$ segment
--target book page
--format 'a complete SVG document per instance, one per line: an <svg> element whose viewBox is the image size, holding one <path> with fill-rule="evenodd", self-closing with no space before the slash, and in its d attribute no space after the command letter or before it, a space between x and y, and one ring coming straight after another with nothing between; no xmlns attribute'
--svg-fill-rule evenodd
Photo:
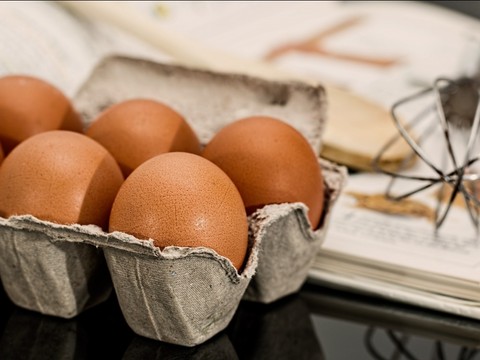
<svg viewBox="0 0 480 360"><path fill-rule="evenodd" d="M102 57L112 53L121 53L163 61L168 59L167 55L161 53L159 49L152 48L127 34L106 25L77 16L54 2L42 1L34 2L0 2L0 47L1 51L0 76L11 74L24 74L39 77L48 81L62 90L71 97L86 78L94 66Z"/></svg>
<svg viewBox="0 0 480 360"><path fill-rule="evenodd" d="M173 32L178 33L207 46L242 58L267 61L274 65L305 77L342 87L387 107L400 97L428 83L438 75L454 77L478 71L480 27L476 20L431 6L415 2L348 2L338 1L297 3L293 2L213 2L209 1L155 2L127 2L133 8ZM76 16L54 2L2 2L0 6L2 59L0 73L26 72L47 78L71 93L92 67L103 56L113 52L151 58L163 61L168 59L161 51L105 24Z"/></svg>
<svg viewBox="0 0 480 360"><path fill-rule="evenodd" d="M319 270L313 268L310 272L310 281L325 286L325 284L334 288L349 291L353 291L386 299L391 301L404 303L444 312L476 319L480 319L480 309L478 301L466 301L449 296L444 296L420 289L413 289L409 287L402 286L361 276L347 276L340 274Z"/></svg>
<svg viewBox="0 0 480 360"><path fill-rule="evenodd" d="M387 269L394 269L414 274L424 272L446 277L467 280L476 284L480 284L480 241L460 196L451 208L443 225L439 230L435 231L435 209L437 205L436 188L408 198L408 203L398 204L387 202L384 197L388 179L379 174L359 174L350 176L349 183L334 208L331 216L329 230L321 250L327 253L332 252L341 254L345 259L356 258L364 260L366 266L379 267ZM404 280L408 282L408 277Z"/></svg>
<svg viewBox="0 0 480 360"><path fill-rule="evenodd" d="M175 2L160 2L164 10L162 15L157 15L157 20L166 28L185 35L206 45L248 59L265 60L276 66L318 81L333 84L361 95L382 105L389 106L401 97L432 82L438 76L456 77L478 71L480 57L479 34L480 25L476 20L433 6L417 2L364 2L360 1L292 2ZM159 2L142 5L152 13Z"/></svg>

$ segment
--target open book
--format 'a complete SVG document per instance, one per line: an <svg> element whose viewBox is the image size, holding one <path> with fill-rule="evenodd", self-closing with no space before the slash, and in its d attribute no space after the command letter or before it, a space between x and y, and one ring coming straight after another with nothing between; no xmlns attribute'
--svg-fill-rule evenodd
<svg viewBox="0 0 480 360"><path fill-rule="evenodd" d="M480 58L480 25L476 20L418 2L302 2L198 2L187 2L125 2L134 10L123 19L144 19L144 26L156 21L167 33L141 32L137 27L136 37L109 24L73 13L55 2L4 2L0 4L0 75L12 73L28 73L48 80L70 95L74 94L92 68L103 56L114 53L164 61L172 60L225 71L242 72L273 78L284 78L282 71L293 77L327 83L332 108L339 112L331 114L323 143L325 152L331 159L351 165L370 159L395 130L388 118L388 109L394 101L428 84L438 76L459 77L477 72ZM480 319L480 243L462 208L454 208L449 217L451 221L440 240L433 236L433 225L427 215L421 217L386 215L361 205L361 198L383 193L386 179L377 174L351 175L347 188L334 209L325 244L310 274L311 280ZM121 5L105 2L113 12L103 12L103 21L116 14ZM423 206L432 208L432 197L424 192ZM224 52L202 52L201 43ZM172 34L181 34L190 39L190 47L182 47L186 42ZM374 115L378 122L362 124ZM162 47L157 41L163 35ZM398 153L404 155L405 146ZM79 2L89 7L90 2Z"/></svg>
<svg viewBox="0 0 480 360"><path fill-rule="evenodd" d="M328 235L310 273L310 281L375 295L393 300L474 318L480 319L480 241L463 204L459 200L449 211L446 221L436 234L433 220L436 203L435 190L427 191L416 196L403 203L397 204L387 202L383 196L388 179L375 174L360 174L350 176L349 184L340 197L333 211ZM392 213L385 213L386 208Z"/></svg>

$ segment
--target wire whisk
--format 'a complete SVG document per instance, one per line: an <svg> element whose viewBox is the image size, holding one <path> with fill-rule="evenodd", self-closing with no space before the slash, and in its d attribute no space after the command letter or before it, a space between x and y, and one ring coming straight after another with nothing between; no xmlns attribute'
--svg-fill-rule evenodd
<svg viewBox="0 0 480 360"><path fill-rule="evenodd" d="M478 233L480 212L480 202L476 185L480 177L480 170L476 172L475 167L480 159L479 145L480 109L480 85L476 79L466 78L454 80L439 77L432 86L397 101L391 108L391 116L399 133L384 145L372 163L374 169L391 177L386 190L386 197L392 200L401 200L436 186L440 186L437 196L437 205L435 211L435 229L438 230L444 222L457 196L461 195L470 218ZM411 152L394 171L381 165L382 156L402 138L411 148ZM415 188L395 194L393 190L398 179L416 180ZM416 159L421 160L431 176L423 172L419 174L407 174L406 169ZM403 122L401 112L415 104L421 106L416 106L409 121ZM432 139L439 145L433 157L426 149L425 144ZM412 133L421 127L417 136ZM440 159L433 159L436 155Z"/></svg>

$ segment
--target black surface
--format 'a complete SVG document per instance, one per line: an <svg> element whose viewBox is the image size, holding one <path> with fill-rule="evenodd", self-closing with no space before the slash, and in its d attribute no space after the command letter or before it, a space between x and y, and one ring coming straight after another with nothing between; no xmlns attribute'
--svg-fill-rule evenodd
<svg viewBox="0 0 480 360"><path fill-rule="evenodd" d="M343 292L312 285L305 285L300 292L269 305L242 302L228 328L204 344L190 348L172 345L144 338L133 333L124 320L114 295L106 302L70 320L63 320L21 309L12 305L0 287L0 360L43 359L55 360L74 359L241 359L389 359L480 359L480 353L476 349L480 347L480 321L455 316Z"/></svg>

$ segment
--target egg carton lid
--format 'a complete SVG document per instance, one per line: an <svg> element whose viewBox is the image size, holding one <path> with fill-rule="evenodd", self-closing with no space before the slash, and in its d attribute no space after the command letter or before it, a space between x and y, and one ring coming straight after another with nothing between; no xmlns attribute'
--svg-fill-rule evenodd
<svg viewBox="0 0 480 360"><path fill-rule="evenodd" d="M326 91L321 85L313 86L297 82L277 82L244 75L221 73L177 65L159 63L148 60L113 55L103 59L94 69L90 76L80 88L74 99L75 106L83 118L85 127L89 126L100 112L115 103L134 98L146 98L163 102L184 116L199 138L201 143L205 144L223 127L239 119L251 116L269 116L281 119L295 128L308 140L317 156L320 152L322 136L326 119Z"/></svg>

